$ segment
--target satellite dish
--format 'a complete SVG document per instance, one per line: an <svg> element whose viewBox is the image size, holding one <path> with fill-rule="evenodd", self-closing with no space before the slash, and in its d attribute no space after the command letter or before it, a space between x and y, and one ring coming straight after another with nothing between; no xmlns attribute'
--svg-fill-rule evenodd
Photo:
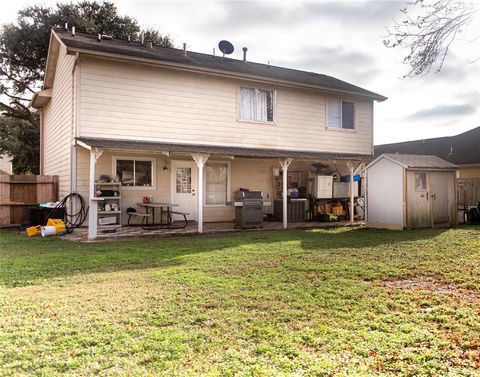
<svg viewBox="0 0 480 377"><path fill-rule="evenodd" d="M220 50L223 54L224 57L226 53L228 55L234 52L234 46L230 42L225 40L221 40L218 45L218 46Z"/></svg>

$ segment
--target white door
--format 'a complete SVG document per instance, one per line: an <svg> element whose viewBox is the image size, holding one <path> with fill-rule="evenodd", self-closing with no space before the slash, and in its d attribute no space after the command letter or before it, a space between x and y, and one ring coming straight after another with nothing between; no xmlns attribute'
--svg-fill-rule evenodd
<svg viewBox="0 0 480 377"><path fill-rule="evenodd" d="M172 161L172 202L180 206L172 208L175 211L189 213L186 218L189 220L197 220L197 196L198 176L196 163L192 161ZM173 220L179 220L183 219L183 216L178 215L174 215Z"/></svg>

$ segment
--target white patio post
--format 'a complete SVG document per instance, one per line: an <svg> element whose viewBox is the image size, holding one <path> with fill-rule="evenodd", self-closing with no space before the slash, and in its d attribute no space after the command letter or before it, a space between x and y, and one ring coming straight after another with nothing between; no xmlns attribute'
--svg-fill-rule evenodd
<svg viewBox="0 0 480 377"><path fill-rule="evenodd" d="M197 215L198 233L203 233L203 197L204 175L204 166L210 155L208 154L192 154L192 157L196 163L198 168L198 178L197 201Z"/></svg>
<svg viewBox="0 0 480 377"><path fill-rule="evenodd" d="M283 229L287 229L288 220L287 207L287 195L288 197L287 188L287 178L288 168L290 165L292 161L292 159L284 159L286 160L281 160L280 163L282 170L282 181L283 187L282 191L283 211Z"/></svg>
<svg viewBox="0 0 480 377"><path fill-rule="evenodd" d="M95 166L98 159L101 156L102 152L96 148L90 148L90 158L89 181L89 218L88 231L88 239L91 240L95 239L97 236L97 219L98 201L95 197Z"/></svg>
<svg viewBox="0 0 480 377"><path fill-rule="evenodd" d="M353 163L349 161L347 164L350 174L350 209L349 207L350 213L350 224L354 225L354 167Z"/></svg>

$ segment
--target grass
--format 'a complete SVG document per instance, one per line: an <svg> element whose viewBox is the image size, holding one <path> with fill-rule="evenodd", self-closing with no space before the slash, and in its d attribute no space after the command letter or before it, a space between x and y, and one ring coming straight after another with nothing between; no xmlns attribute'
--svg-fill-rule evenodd
<svg viewBox="0 0 480 377"><path fill-rule="evenodd" d="M480 376L480 227L463 227L449 230L430 229L398 232L341 228L330 230L244 233L240 235L137 240L98 244L75 243L57 239L28 238L9 232L0 232L0 375L138 375L279 376L451 375ZM384 283L394 280L427 278L450 289L402 289Z"/></svg>

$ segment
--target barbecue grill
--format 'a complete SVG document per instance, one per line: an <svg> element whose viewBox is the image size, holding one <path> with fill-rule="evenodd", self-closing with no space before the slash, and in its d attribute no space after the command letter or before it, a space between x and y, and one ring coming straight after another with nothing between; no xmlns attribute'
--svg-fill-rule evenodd
<svg viewBox="0 0 480 377"><path fill-rule="evenodd" d="M236 227L247 228L263 227L263 197L262 192L256 191L241 191L236 193L235 202L235 223Z"/></svg>

